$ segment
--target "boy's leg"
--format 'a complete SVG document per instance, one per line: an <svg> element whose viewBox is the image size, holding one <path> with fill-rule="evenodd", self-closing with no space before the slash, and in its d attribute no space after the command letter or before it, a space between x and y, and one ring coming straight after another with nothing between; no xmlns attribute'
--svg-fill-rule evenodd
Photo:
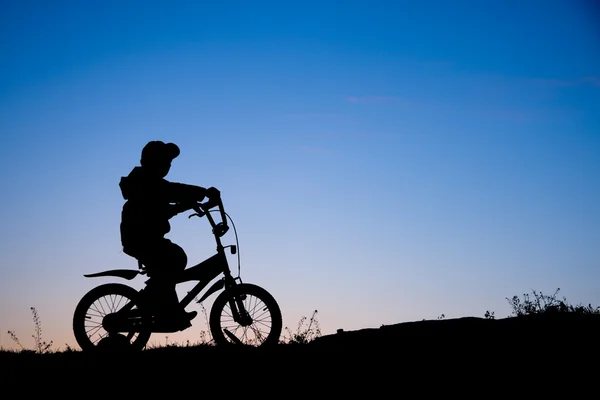
<svg viewBox="0 0 600 400"><path fill-rule="evenodd" d="M190 320L196 316L197 312L186 313L184 309L179 306L179 301L176 289L177 276L184 270L187 264L187 256L181 247L165 239L146 253L147 257L144 263L146 266L150 280L147 287L150 300L155 311L156 316L162 320L167 320L182 321L188 324Z"/></svg>

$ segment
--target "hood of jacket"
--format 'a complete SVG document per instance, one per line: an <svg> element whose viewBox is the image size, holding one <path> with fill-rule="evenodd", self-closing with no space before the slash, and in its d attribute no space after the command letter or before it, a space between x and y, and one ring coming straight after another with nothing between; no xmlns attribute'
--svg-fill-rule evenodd
<svg viewBox="0 0 600 400"><path fill-rule="evenodd" d="M132 169L128 176L122 177L121 178L119 185L122 195L125 200L132 200L148 198L152 193L164 180L160 178L152 176L146 172L143 168L138 166Z"/></svg>

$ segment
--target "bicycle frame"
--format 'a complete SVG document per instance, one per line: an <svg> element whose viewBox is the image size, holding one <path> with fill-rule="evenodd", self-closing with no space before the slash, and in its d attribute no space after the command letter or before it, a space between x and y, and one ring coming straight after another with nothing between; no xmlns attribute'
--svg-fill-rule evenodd
<svg viewBox="0 0 600 400"><path fill-rule="evenodd" d="M211 215L209 210L213 205L209 204L193 207L196 212L189 217L196 216L201 217L205 215L212 227L212 232L215 238L218 253L187 271L192 270L191 275L196 280L194 270L202 268L200 275L206 277L211 277L208 281L199 281L197 285L183 298L180 304L185 307L206 285L206 284L220 273L224 273L224 278L212 285L197 303L200 303L214 292L224 288L226 290L233 288L236 284L236 280L241 281L241 277L233 278L230 271L228 262L225 255L225 248L230 247L233 255L237 250L236 245L222 246L221 238L228 230L226 215L220 196L215 202L219 209L221 218L221 222L217 224ZM244 326L250 325L253 321L243 303L244 298L236 295L231 298L229 303L234 321ZM211 275L216 271L209 267L204 272L204 267L210 266L215 265L217 269L216 275ZM183 276L186 276L185 270Z"/></svg>
<svg viewBox="0 0 600 400"><path fill-rule="evenodd" d="M221 199L219 198L216 202L220 212L222 221L218 225L209 212L210 205L205 205L203 210L200 206L194 207L196 213L189 216L189 218L196 216L201 217L205 215L211 225L216 244L216 254L190 268L185 269L176 283L180 283L197 280L198 282L179 303L185 308L208 284L221 273L225 276L220 280L214 283L198 301L199 304L212 294L220 289L232 287L236 284L236 279L231 274L227 258L225 252L225 247L231 247L232 254L235 254L237 248L233 245L223 246L220 238L227 232L228 228L226 221L226 217Z"/></svg>
<svg viewBox="0 0 600 400"><path fill-rule="evenodd" d="M180 306L187 307L195 297L215 278L220 274L224 274L223 278L213 284L198 301L199 304L216 291L236 285L235 280L231 274L224 248L218 241L217 253L209 258L192 267L185 269L180 277L177 281L177 284L190 281L199 281L187 294L180 302Z"/></svg>

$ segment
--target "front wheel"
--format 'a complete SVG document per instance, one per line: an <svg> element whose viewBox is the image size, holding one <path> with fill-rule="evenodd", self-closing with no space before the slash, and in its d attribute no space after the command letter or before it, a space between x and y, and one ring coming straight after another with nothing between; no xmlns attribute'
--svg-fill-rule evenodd
<svg viewBox="0 0 600 400"><path fill-rule="evenodd" d="M264 289L253 284L241 283L222 292L215 300L211 309L209 322L210 330L216 345L240 344L245 346L258 347L270 346L278 344L282 329L282 316L280 308L273 296Z"/></svg>
<svg viewBox="0 0 600 400"><path fill-rule="evenodd" d="M128 286L116 283L110 283L101 285L91 290L81 299L76 307L73 318L73 330L76 341L83 351L87 351L104 348L117 347L122 348L126 347L133 350L143 350L151 335L151 331L147 329L132 329L128 332L118 328L113 332L107 332L105 317L118 311L128 309L138 314L140 320L146 320L147 316L144 307L140 307L139 292Z"/></svg>

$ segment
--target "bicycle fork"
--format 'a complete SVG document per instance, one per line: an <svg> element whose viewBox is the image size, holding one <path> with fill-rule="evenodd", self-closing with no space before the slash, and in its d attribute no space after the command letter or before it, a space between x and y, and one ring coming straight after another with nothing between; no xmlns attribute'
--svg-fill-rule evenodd
<svg viewBox="0 0 600 400"><path fill-rule="evenodd" d="M249 314L243 302L247 296L243 294L241 295L234 295L232 299L228 301L229 303L234 321L244 327L246 327L252 324L252 319ZM243 345L243 342L234 334L225 327L223 330L225 334L233 342L237 344Z"/></svg>
<svg viewBox="0 0 600 400"><path fill-rule="evenodd" d="M244 304L244 301L247 295L244 294L240 295L234 295L233 299L230 300L229 303L234 321L243 326L248 326L252 324L252 319L249 314Z"/></svg>

